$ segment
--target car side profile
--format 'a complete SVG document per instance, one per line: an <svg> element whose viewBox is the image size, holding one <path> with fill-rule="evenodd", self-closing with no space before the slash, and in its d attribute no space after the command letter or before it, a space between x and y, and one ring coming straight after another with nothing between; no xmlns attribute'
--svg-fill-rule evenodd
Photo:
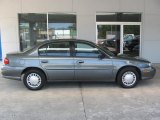
<svg viewBox="0 0 160 120"><path fill-rule="evenodd" d="M33 90L39 90L45 85L47 81L115 81L121 86L125 88L130 88L135 87L139 80L152 79L157 71L155 69L148 60L137 58L120 57L116 56L108 50L101 47L89 41L81 40L68 39L66 40L48 40L39 44L32 48L24 52L18 53L13 53L7 54L4 60L4 64L1 69L2 75L6 78L13 79L22 80L27 88Z"/></svg>

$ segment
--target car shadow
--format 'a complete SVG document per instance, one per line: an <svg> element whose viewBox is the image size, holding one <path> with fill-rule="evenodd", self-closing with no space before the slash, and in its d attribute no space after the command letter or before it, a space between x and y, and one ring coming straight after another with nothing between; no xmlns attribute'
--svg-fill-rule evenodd
<svg viewBox="0 0 160 120"><path fill-rule="evenodd" d="M50 81L50 83L49 81L43 89L50 89L54 88L58 89L65 88L65 89L70 88L83 88L87 89L92 88L108 88L121 89L125 89L121 87L116 83L114 82L96 82L98 81L92 82L94 81L86 82L68 82L70 81L62 82L54 82ZM159 79L153 79L149 80L140 80L135 88L142 88L155 87L160 86L160 82Z"/></svg>
<svg viewBox="0 0 160 120"><path fill-rule="evenodd" d="M114 82L51 82L51 81L47 83L44 89L60 88L67 88L65 89L70 88L105 88L108 87L106 88L120 87Z"/></svg>

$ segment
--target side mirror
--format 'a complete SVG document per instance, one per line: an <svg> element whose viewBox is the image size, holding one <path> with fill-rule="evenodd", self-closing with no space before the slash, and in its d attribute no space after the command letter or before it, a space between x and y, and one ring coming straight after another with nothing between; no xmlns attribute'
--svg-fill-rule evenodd
<svg viewBox="0 0 160 120"><path fill-rule="evenodd" d="M105 58L105 54L101 54L97 57L100 59L104 59Z"/></svg>

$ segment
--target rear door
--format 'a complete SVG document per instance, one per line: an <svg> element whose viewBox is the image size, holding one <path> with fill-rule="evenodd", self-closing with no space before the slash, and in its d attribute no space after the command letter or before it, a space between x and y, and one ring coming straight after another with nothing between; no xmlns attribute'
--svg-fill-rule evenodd
<svg viewBox="0 0 160 120"><path fill-rule="evenodd" d="M113 68L112 61L111 59L106 57L102 59L99 58L100 55L103 54L97 47L88 43L82 42L75 42L75 51L74 55L75 73L75 79L78 80L82 80L93 81L97 80L101 81L101 80L105 81L109 81L113 79L113 72L112 74Z"/></svg>
<svg viewBox="0 0 160 120"><path fill-rule="evenodd" d="M50 80L73 80L74 76L74 64L73 57L71 57L70 41L61 41L60 42L56 42L48 43L44 45L39 48L39 58L41 66L45 69L48 75Z"/></svg>

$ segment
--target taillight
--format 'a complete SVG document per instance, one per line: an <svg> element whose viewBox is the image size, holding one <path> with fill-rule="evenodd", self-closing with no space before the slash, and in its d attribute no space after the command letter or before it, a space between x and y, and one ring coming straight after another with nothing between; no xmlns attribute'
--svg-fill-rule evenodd
<svg viewBox="0 0 160 120"><path fill-rule="evenodd" d="M9 61L6 57L4 60L4 64L6 65L9 64Z"/></svg>

